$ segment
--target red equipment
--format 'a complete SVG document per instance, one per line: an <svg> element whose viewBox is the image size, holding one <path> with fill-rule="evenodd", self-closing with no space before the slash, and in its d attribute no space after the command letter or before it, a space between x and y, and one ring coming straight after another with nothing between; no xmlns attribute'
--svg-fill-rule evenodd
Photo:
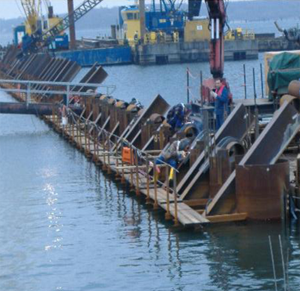
<svg viewBox="0 0 300 291"><path fill-rule="evenodd" d="M213 79L204 80L201 90L202 92L202 96L205 101L212 101L210 97L210 92L215 86L215 79L221 78L225 86L229 89L229 87L225 79L223 79L224 67L224 28L226 24L226 17L227 17L225 4L225 0L205 0L210 20L211 39L210 44L210 68ZM191 8L196 8L195 11L199 9L200 11L202 0L189 0L189 4Z"/></svg>
<svg viewBox="0 0 300 291"><path fill-rule="evenodd" d="M211 39L210 46L210 67L213 78L222 78L224 69L224 29L226 22L226 11L225 7L224 0L205 0L210 20Z"/></svg>

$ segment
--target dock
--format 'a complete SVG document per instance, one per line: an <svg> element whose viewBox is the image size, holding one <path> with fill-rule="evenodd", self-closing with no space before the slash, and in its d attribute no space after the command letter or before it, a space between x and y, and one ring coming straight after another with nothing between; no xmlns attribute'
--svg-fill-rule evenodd
<svg viewBox="0 0 300 291"><path fill-rule="evenodd" d="M155 210L164 211L166 220L174 221L174 226L198 228L216 223L233 222L247 220L263 220L280 219L289 207L288 199L298 199L298 192L292 192L290 177L290 163L292 159L286 160L282 154L292 145L297 146L297 137L300 127L300 115L293 102L283 101L280 107L265 99L239 101L234 104L232 111L218 131L211 130L210 109L197 103L192 104L189 118L192 122L183 131L172 132L165 120L171 106L161 95L155 96L147 109L112 97L115 87L101 86L107 75L104 69L96 64L88 70L78 83L71 82L82 68L74 62L42 55L33 55L22 62L12 50L0 64L0 87L11 95L20 103L10 104L0 104L0 113L5 114L34 114L41 118L67 141L83 153L99 167L117 181L129 186L130 191L140 197ZM168 164L156 165L156 158L174 141L188 136L192 140L191 147L186 158L174 169ZM258 123L258 114L272 114L269 122L262 127ZM296 167L296 171L300 171L300 158L295 157L292 162ZM168 174L174 172L173 185L169 184ZM104 93L96 94L95 89L100 87ZM195 126L195 122L201 122L201 129ZM262 176L265 183L256 183ZM296 187L300 180L296 174ZM128 156L123 156L126 151Z"/></svg>

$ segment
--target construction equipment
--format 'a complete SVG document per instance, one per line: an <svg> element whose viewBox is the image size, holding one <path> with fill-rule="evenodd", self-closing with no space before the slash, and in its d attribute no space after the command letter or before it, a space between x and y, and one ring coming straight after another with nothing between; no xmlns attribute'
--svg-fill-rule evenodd
<svg viewBox="0 0 300 291"><path fill-rule="evenodd" d="M53 40L55 40L55 37L61 34L73 24L85 15L104 0L86 0L73 11L69 12L67 16L59 21L54 25L45 31L40 31L36 29L32 29L32 34L27 37L26 41L22 47L23 53L30 53L39 50L44 47L47 47L52 44ZM41 0L21 0L24 10L26 7L26 16L29 21L30 18L30 23L38 22L39 9ZM34 28L34 24L32 24L32 28ZM73 0L68 3L73 3ZM72 30L74 32L74 26ZM50 3L48 0L48 4Z"/></svg>
<svg viewBox="0 0 300 291"><path fill-rule="evenodd" d="M211 39L210 44L210 69L214 79L223 77L224 65L224 28L226 24L226 20L227 16L225 2L224 0L205 0L209 16L210 22ZM202 4L202 0L189 0L189 19L191 20L195 16L199 16Z"/></svg>
<svg viewBox="0 0 300 291"><path fill-rule="evenodd" d="M186 13L180 10L183 0L152 0L152 4L146 12L145 6L145 0L140 0L135 3L137 4L127 7L121 7L120 14L120 19L119 26L121 29L123 36L131 45L135 45L144 41L148 43L165 42L167 38L173 39L172 38L174 32L178 33L178 37L183 35L184 23Z"/></svg>
<svg viewBox="0 0 300 291"><path fill-rule="evenodd" d="M226 9L225 0L205 0L209 16L211 37L210 44L210 69L213 79L208 79L204 81L201 88L202 96L203 100L207 101L211 101L210 94L211 90L215 88L215 79L221 78L223 81L223 83L227 88L229 92L229 98L233 98L230 92L228 83L223 78L224 70L224 29L227 22L227 14ZM202 0L189 0L189 18L193 19L194 16L199 16L201 7Z"/></svg>
<svg viewBox="0 0 300 291"><path fill-rule="evenodd" d="M41 0L21 0L21 2L26 18L25 26L26 28L26 33L29 35L35 34L37 32L38 28L38 23L40 11L41 4Z"/></svg>
<svg viewBox="0 0 300 291"><path fill-rule="evenodd" d="M210 67L213 78L222 78L224 69L224 29L226 22L226 10L224 0L205 0L209 14L211 31L210 52Z"/></svg>
<svg viewBox="0 0 300 291"><path fill-rule="evenodd" d="M288 41L294 43L298 46L300 47L300 28L298 27L291 28L287 30L280 27L276 21L274 23L279 32L283 33L283 34Z"/></svg>
<svg viewBox="0 0 300 291"><path fill-rule="evenodd" d="M240 40L254 40L255 38L255 34L253 30L247 30L249 29L244 30L241 28L235 28L237 29L232 29L228 30L225 36L225 40L227 41Z"/></svg>

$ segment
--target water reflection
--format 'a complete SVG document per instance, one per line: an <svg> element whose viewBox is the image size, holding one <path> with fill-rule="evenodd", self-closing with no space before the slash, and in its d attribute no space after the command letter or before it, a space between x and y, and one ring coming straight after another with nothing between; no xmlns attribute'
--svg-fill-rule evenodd
<svg viewBox="0 0 300 291"><path fill-rule="evenodd" d="M45 185L44 191L46 194L45 199L46 197L46 204L48 205L49 211L46 213L48 218L49 223L48 228L49 228L48 232L49 232L48 236L50 240L53 240L45 246L45 251L49 251L53 249L59 249L62 247L62 243L63 239L60 233L63 226L60 222L60 218L62 214L58 209L58 201L59 195L55 190L54 186L49 183ZM50 176L50 171L46 171L47 175L44 177L46 178Z"/></svg>
<svg viewBox="0 0 300 291"><path fill-rule="evenodd" d="M0 199L1 203L0 218L0 290L44 290L46 285L48 290L195 290L274 290L272 267L268 241L270 234L274 243L274 255L278 277L278 286L282 288L282 267L278 236L282 235L284 254L288 261L291 290L297 290L300 283L299 274L300 269L299 224L295 223L286 226L279 223L242 223L209 227L197 232L173 229L171 222L165 222L163 212L155 212L145 204L144 200L139 198L111 176L104 173L75 149L41 123L34 121L38 126L33 129L31 120L23 117L9 117L9 121L0 116L2 127L0 127ZM44 134L33 134L37 131Z"/></svg>

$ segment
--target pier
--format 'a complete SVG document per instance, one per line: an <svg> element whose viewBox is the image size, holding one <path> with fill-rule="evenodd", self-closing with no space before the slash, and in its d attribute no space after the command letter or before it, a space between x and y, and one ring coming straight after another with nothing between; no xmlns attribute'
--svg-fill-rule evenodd
<svg viewBox="0 0 300 291"><path fill-rule="evenodd" d="M216 132L209 133L209 109L205 109L201 104L193 103L191 109L196 118L202 117L204 125L203 131L196 134L195 128L189 127L184 132L172 134L163 122L170 106L160 95L156 96L148 107L141 109L136 104L131 105L121 100L116 100L111 96L115 88L100 85L108 74L95 64L77 84L70 81L81 68L73 62L49 57L43 59L43 66L38 66L41 60L41 55L34 55L22 63L11 52L1 64L1 87L19 101L19 103L0 104L0 112L4 114L33 114L39 116L57 132L114 179L129 186L130 191L140 197L155 210L160 209L164 211L166 220L173 220L175 226L198 227L215 223L240 221L248 219L280 219L287 208L288 202L293 195L290 190L290 171L289 162L282 159L282 154L294 139L300 129L300 115L292 103L284 102L267 126L259 127L257 114L271 113L274 104L263 99L239 101L235 105L221 128ZM193 135L191 149L186 159L176 170L168 164L159 165L161 174L157 173L156 159L172 140L184 136L188 133ZM251 183L257 180L257 172L264 176L267 185ZM174 183L170 186L168 178L170 171L174 171ZM124 160L124 149L129 153L130 160ZM97 87L104 93L98 94L94 93ZM59 67L65 74L56 74ZM39 76L39 80L35 80L35 76ZM251 199L255 192L256 198ZM265 209L267 203L270 207Z"/></svg>

